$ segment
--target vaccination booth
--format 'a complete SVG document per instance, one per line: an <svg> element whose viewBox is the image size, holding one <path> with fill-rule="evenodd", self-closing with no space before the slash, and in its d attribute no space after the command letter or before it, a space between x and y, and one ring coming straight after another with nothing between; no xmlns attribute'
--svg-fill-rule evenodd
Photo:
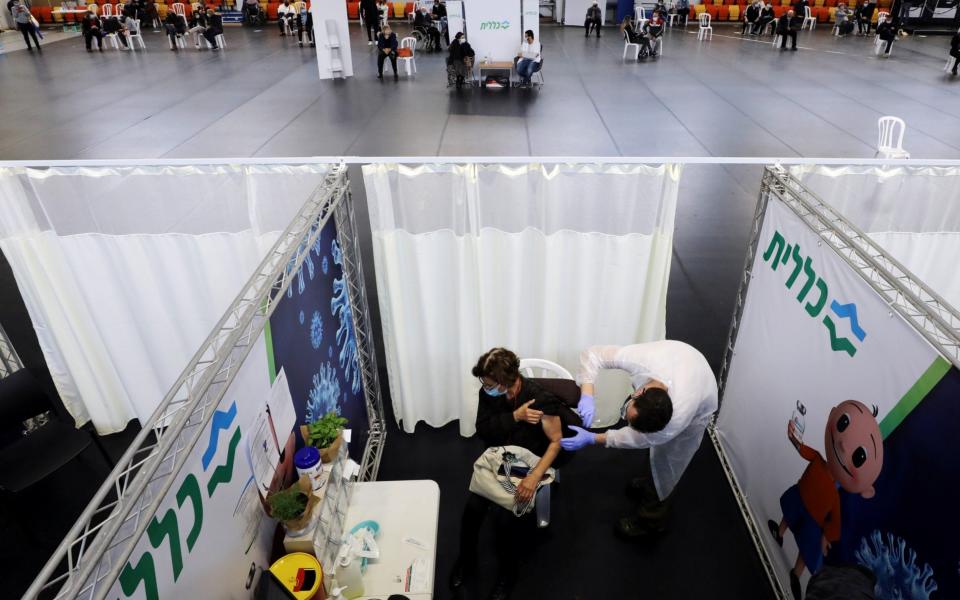
<svg viewBox="0 0 960 600"><path fill-rule="evenodd" d="M468 374L479 349L501 344L576 372L579 350L596 341L626 344L663 339L682 163L361 162L370 228L358 227L347 165L334 159L283 163L9 168L0 169L0 246L12 266L56 385L73 417L107 434L138 418L144 427L27 593L26 598L246 598L285 581L308 597L331 597L346 583L349 598L433 598L440 489L431 481L375 481L387 442L369 302L375 285L394 417L408 434L422 421L437 427L459 418L461 435L472 436L479 382ZM876 574L878 598L960 595L958 528L951 510L960 503L960 454L950 446L960 427L960 313L946 300L956 279L929 266L929 284L915 274L932 263L946 269L957 231L953 171L896 166L765 166L720 380L721 404L709 433L775 594L789 598L793 569L801 586L824 565L860 564ZM597 426L616 424L628 381L614 377L598 382ZM307 504L279 528L279 493L301 493ZM375 273L364 276L360 240L371 244ZM923 211L899 208L904 196L925 203ZM603 295L583 281L606 281ZM503 298L504 284L526 293Z"/></svg>

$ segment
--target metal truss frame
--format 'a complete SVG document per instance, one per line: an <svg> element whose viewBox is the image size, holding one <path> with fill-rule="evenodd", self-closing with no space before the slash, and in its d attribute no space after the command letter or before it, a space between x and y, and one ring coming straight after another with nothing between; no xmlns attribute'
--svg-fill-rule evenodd
<svg viewBox="0 0 960 600"><path fill-rule="evenodd" d="M960 369L960 312L950 305L833 208L807 189L781 166L767 166L764 171L743 271L718 382L721 401L735 347L756 254L759 236L770 198L784 203L883 298L891 309L904 319L937 350ZM743 491L730 464L717 432L715 416L708 429L709 434L773 589L783 599L790 597L781 585L761 540L761 534Z"/></svg>
<svg viewBox="0 0 960 600"><path fill-rule="evenodd" d="M348 186L344 199L334 209L338 239L342 253L342 266L353 317L353 325L357 343L358 361L364 389L368 417L369 433L360 465L359 481L368 481L376 479L387 435L374 341L362 265L353 199Z"/></svg>
<svg viewBox="0 0 960 600"><path fill-rule="evenodd" d="M103 600L115 582L195 445L200 438L244 360L258 340L268 319L288 288L336 207L348 194L347 168L343 163L333 166L267 255L135 439L25 594L26 599L45 597Z"/></svg>
<svg viewBox="0 0 960 600"><path fill-rule="evenodd" d="M23 364L3 328L0 325L0 380L23 368Z"/></svg>

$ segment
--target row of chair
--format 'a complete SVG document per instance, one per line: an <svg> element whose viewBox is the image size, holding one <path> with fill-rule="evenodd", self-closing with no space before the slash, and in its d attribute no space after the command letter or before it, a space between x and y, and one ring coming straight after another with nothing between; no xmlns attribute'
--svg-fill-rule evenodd
<svg viewBox="0 0 960 600"><path fill-rule="evenodd" d="M415 2L387 2L390 9L390 17L398 19L402 19L414 13L415 6ZM358 20L360 17L360 3L356 1L347 1L348 18L352 20Z"/></svg>
<svg viewBox="0 0 960 600"><path fill-rule="evenodd" d="M696 20L702 15L708 15L711 21L741 21L744 17L746 8L741 5L696 5L690 9L689 19ZM827 7L816 6L807 8L810 14L800 16L811 19L812 23L831 23L835 22L836 7ZM792 6L780 5L773 7L775 18L780 18L793 8ZM882 14L890 14L885 11L880 10L874 12L872 20L874 24L878 23Z"/></svg>

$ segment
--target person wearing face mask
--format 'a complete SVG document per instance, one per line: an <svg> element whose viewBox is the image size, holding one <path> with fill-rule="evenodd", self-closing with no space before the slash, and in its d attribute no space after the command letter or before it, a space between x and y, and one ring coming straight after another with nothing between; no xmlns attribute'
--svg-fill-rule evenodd
<svg viewBox="0 0 960 600"><path fill-rule="evenodd" d="M595 28L597 37L599 38L602 21L601 11L597 2L594 2L588 9L586 15L584 27L585 27L585 37L589 37L591 28Z"/></svg>
<svg viewBox="0 0 960 600"><path fill-rule="evenodd" d="M593 346L581 352L578 382L581 386L581 399L578 409L587 427L592 423L594 410L594 382L601 369L623 370L629 375L634 392L628 396L621 409L621 419L627 425L601 434L572 426L577 435L560 441L564 450L573 451L592 445L621 449L649 449L650 475L635 478L628 487L627 494L639 504L636 514L619 519L615 528L616 535L628 539L635 539L651 533L663 531L673 489L699 447L708 422L718 407L718 391L715 377L704 356L694 348L679 341L665 340L625 346Z"/></svg>
<svg viewBox="0 0 960 600"><path fill-rule="evenodd" d="M563 427L581 422L577 414L555 395L536 382L521 375L519 371L520 361L516 354L504 348L493 348L481 356L471 371L480 384L476 425L477 434L486 448L511 445L523 447L541 458L519 485L516 494L519 501L526 502L532 500L540 480L551 466L558 467L557 458L568 459L569 455L561 457L560 446ZM521 518L470 491L461 521L460 552L450 579L450 587L458 590L477 568L479 534L489 512L493 514L497 551L498 571L496 584L490 596L492 600L507 599L517 576L519 560L530 541L529 532L535 529L532 513Z"/></svg>

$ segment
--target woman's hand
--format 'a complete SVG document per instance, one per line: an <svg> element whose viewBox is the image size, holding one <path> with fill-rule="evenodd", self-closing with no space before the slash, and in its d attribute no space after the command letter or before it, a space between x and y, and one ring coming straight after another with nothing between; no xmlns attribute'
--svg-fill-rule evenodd
<svg viewBox="0 0 960 600"><path fill-rule="evenodd" d="M535 401L533 400L527 402L513 412L513 417L516 422L525 422L534 425L539 424L544 412L529 407Z"/></svg>
<svg viewBox="0 0 960 600"><path fill-rule="evenodd" d="M515 495L516 503L525 504L531 501L536 491L539 480L537 476L532 473L521 480L517 487L517 490Z"/></svg>

